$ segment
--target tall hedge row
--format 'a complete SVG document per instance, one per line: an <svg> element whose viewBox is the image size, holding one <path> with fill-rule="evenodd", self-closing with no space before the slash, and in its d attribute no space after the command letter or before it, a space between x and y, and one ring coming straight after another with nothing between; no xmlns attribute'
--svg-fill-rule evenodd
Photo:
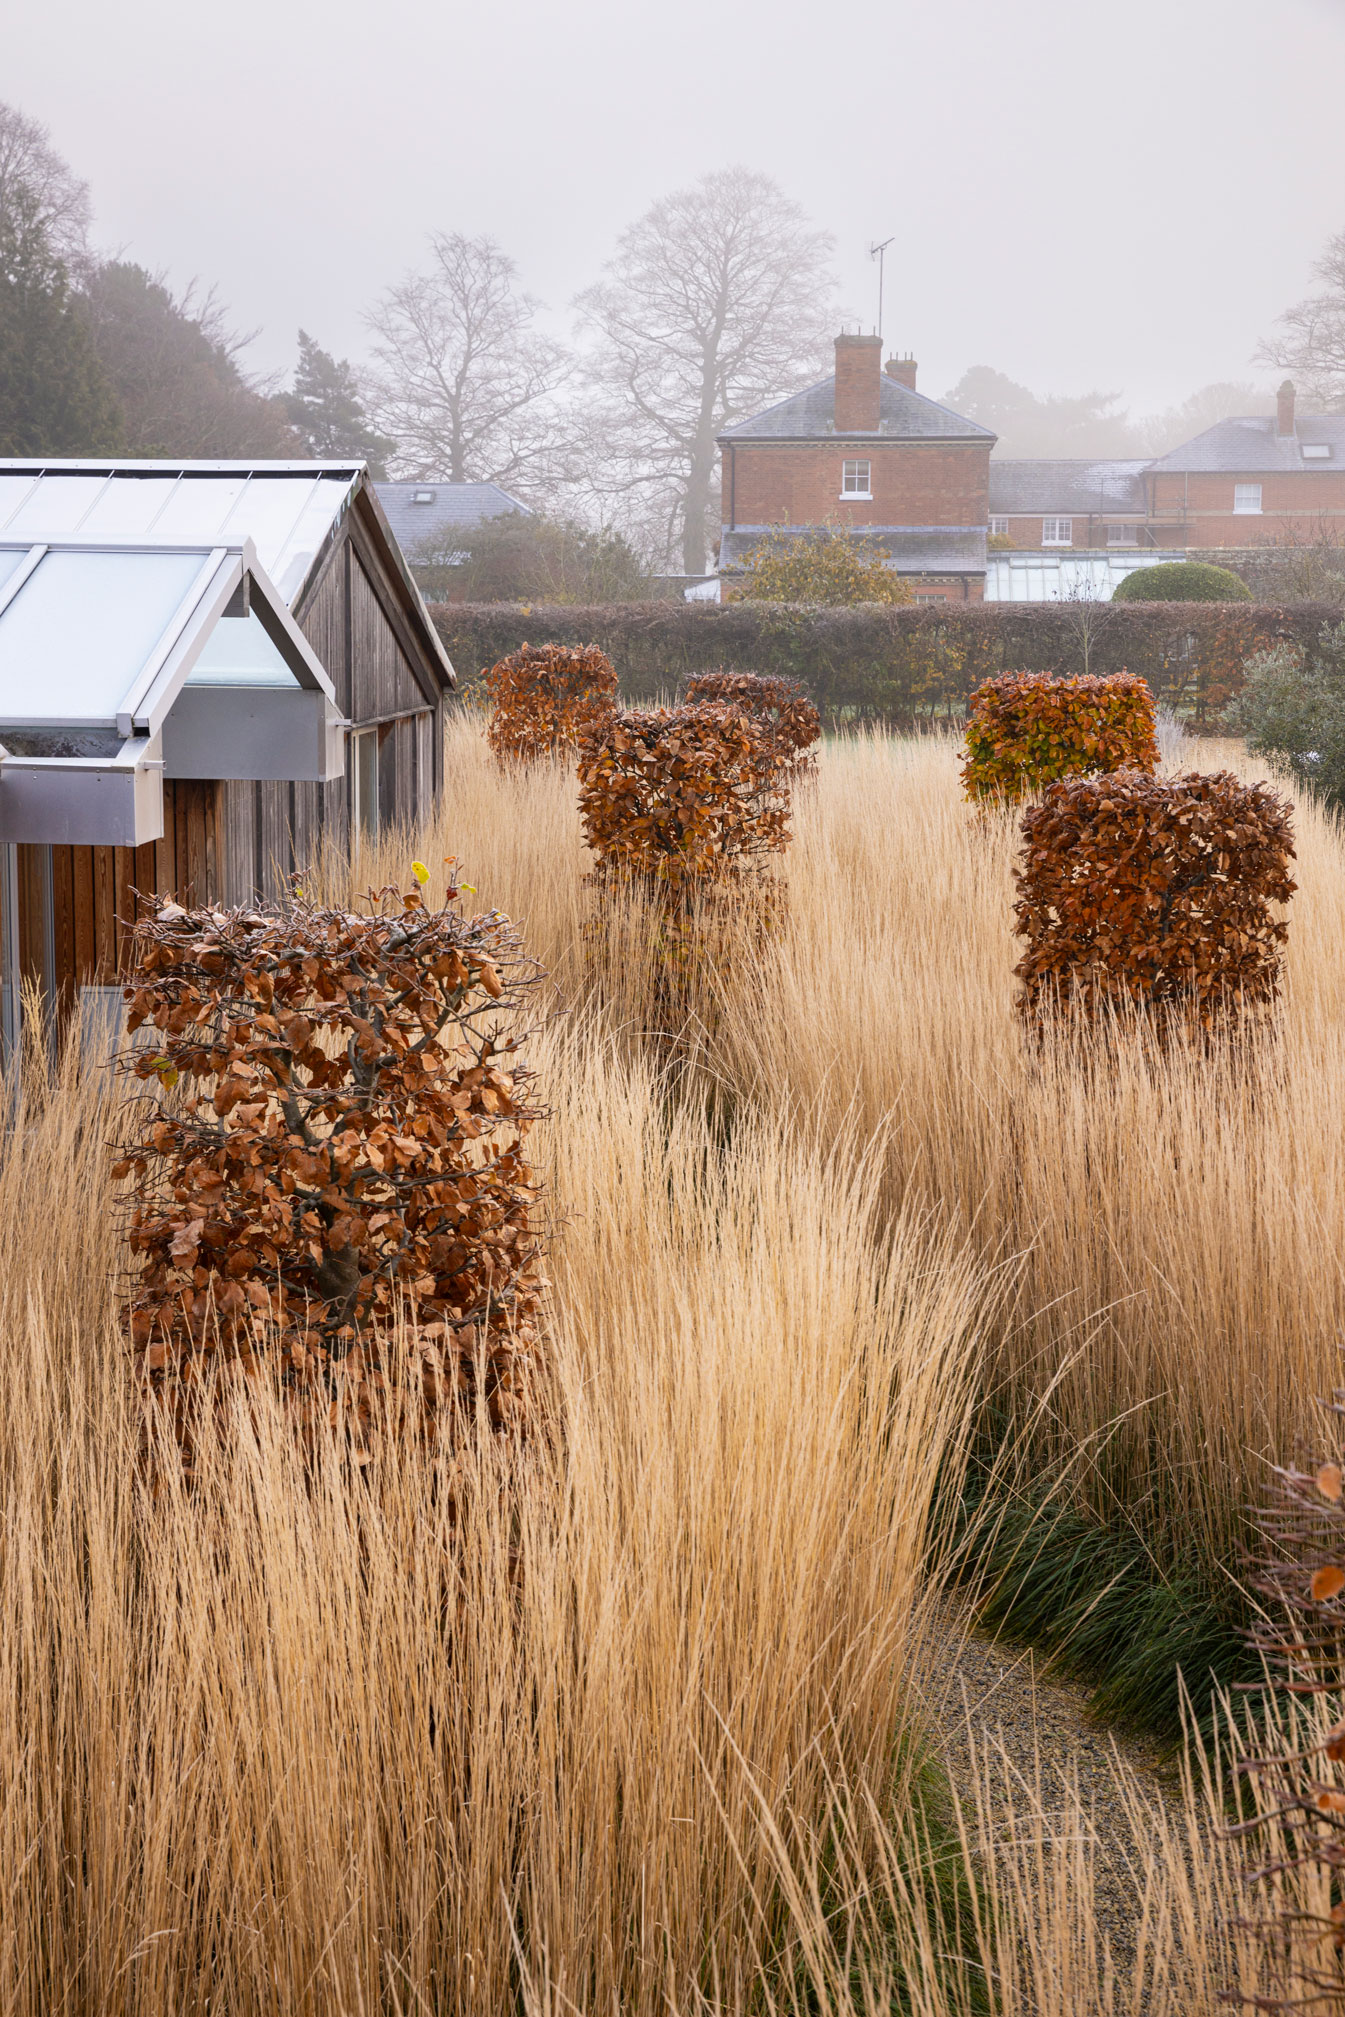
<svg viewBox="0 0 1345 2017"><path fill-rule="evenodd" d="M1126 670L1146 678L1157 700L1202 723L1210 720L1240 688L1245 657L1284 642L1310 648L1326 622L1340 620L1334 605L1182 604L919 604L904 607L802 608L743 603L644 602L593 606L481 604L437 605L432 612L466 695L478 686L482 670L527 644L598 645L613 660L627 703L658 701L695 674L724 667L801 680L830 726L868 720L902 726L943 717L964 718L972 691L990 676L1019 671L1102 676Z"/></svg>

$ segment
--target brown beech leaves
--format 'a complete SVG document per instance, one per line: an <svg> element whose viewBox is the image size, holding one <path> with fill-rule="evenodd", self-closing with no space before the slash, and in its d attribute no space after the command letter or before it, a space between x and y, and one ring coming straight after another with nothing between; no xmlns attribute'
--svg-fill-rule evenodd
<svg viewBox="0 0 1345 2017"><path fill-rule="evenodd" d="M695 675L687 684L685 695L686 704L724 703L748 713L756 722L762 741L762 762L778 780L791 785L814 772L816 765L815 747L820 735L820 713L802 686L786 677L720 670Z"/></svg>
<svg viewBox="0 0 1345 2017"><path fill-rule="evenodd" d="M962 777L968 799L1000 796L1014 801L1048 782L1071 775L1111 772L1125 767L1151 772L1158 763L1154 702L1146 681L1129 674L1056 678L1040 673L1013 673L986 680L972 696Z"/></svg>
<svg viewBox="0 0 1345 2017"><path fill-rule="evenodd" d="M493 706L488 729L489 744L500 761L528 762L571 748L589 725L612 711L617 702L617 678L610 660L597 646L525 645L484 672L484 681Z"/></svg>
<svg viewBox="0 0 1345 2017"><path fill-rule="evenodd" d="M733 878L754 858L786 848L789 838L789 793L774 726L733 705L717 703L612 714L591 724L579 739L579 807L586 839L598 858L596 881L640 881L666 901Z"/></svg>
<svg viewBox="0 0 1345 2017"><path fill-rule="evenodd" d="M1204 1030L1249 1008L1270 1004L1278 990L1287 927L1271 907L1288 901L1296 886L1287 869L1294 854L1290 805L1264 784L1245 785L1228 772L1161 779L1129 769L1102 777L1056 782L1023 816L1024 855L1017 869L1016 928L1028 943L1015 971L1023 986L1019 1007L1027 1017L1039 1017L1058 1001L1092 1015L1108 1008L1139 1007L1173 1013Z"/></svg>
<svg viewBox="0 0 1345 2017"><path fill-rule="evenodd" d="M140 1267L130 1286L131 1335L152 1385L188 1383L220 1353L255 1371L257 1350L272 1353L307 1413L332 1395L337 1370L345 1403L363 1425L384 1375L380 1343L409 1314L420 1353L421 1402L429 1412L454 1398L483 1403L500 1426L520 1419L537 1342L541 1278L524 1141L535 1116L515 1015L536 975L506 917L460 915L451 886L443 909L426 910L418 892L380 891L357 913L294 903L281 912L189 910L160 898L136 927L128 1025L144 1034L122 1068L144 1084L114 1173L136 1178L129 1204L129 1241Z"/></svg>

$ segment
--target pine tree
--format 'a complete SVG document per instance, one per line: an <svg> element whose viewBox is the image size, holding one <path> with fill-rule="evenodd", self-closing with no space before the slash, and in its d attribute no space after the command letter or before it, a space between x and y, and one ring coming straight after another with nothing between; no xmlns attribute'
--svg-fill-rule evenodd
<svg viewBox="0 0 1345 2017"><path fill-rule="evenodd" d="M67 269L55 253L32 192L21 187L9 192L0 212L0 455L53 456L110 453L120 447L122 432L120 407L94 352L84 303L71 289Z"/></svg>
<svg viewBox="0 0 1345 2017"><path fill-rule="evenodd" d="M299 333L299 359L292 391L286 402L290 420L313 458L357 457L365 461L374 480L385 480L387 460L397 444L376 432L367 415L351 365L346 360L336 360L301 329Z"/></svg>

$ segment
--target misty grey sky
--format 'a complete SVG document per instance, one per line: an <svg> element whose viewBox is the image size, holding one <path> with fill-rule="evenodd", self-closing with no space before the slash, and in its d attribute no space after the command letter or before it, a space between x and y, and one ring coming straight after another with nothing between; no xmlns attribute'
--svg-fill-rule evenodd
<svg viewBox="0 0 1345 2017"><path fill-rule="evenodd" d="M218 8L172 0L66 0L9 14L0 95L47 122L56 145L93 187L96 239L184 282L195 274L217 284L237 323L264 327L251 361L289 372L299 323L339 355L363 353L362 308L414 261L432 228L492 233L517 260L525 284L558 311L594 276L620 228L663 192L736 160L768 171L835 239L844 306L871 324L876 280L866 246L890 235L884 333L920 357L922 390L943 392L971 362L990 363L1042 391L1120 390L1137 411L1167 405L1212 379L1274 379L1248 359L1278 311L1309 288L1311 262L1328 235L1345 228L1345 0L1130 0L1113 8L1050 0L847 0L829 7L777 0L642 6L629 0L388 1L238 0Z"/></svg>

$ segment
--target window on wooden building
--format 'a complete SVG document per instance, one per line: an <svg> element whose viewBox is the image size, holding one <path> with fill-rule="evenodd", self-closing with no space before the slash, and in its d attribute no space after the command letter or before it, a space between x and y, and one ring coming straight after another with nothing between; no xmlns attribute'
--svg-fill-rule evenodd
<svg viewBox="0 0 1345 2017"><path fill-rule="evenodd" d="M844 459L841 497L871 498L871 463L869 459Z"/></svg>
<svg viewBox="0 0 1345 2017"><path fill-rule="evenodd" d="M356 834L367 839L375 839L379 831L379 735L376 728L355 733L351 738L352 822Z"/></svg>

